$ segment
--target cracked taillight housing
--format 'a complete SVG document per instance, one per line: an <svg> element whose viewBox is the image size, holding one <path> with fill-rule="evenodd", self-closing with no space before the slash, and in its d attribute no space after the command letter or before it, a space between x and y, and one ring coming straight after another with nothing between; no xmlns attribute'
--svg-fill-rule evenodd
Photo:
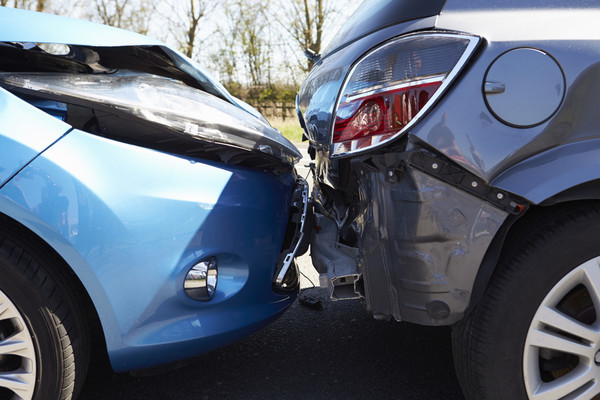
<svg viewBox="0 0 600 400"><path fill-rule="evenodd" d="M348 155L378 147L400 136L418 121L435 102L461 70L477 46L480 38L452 33L438 33L429 32L405 36L389 41L365 54L353 67L347 77L337 104L332 136L332 157Z"/></svg>

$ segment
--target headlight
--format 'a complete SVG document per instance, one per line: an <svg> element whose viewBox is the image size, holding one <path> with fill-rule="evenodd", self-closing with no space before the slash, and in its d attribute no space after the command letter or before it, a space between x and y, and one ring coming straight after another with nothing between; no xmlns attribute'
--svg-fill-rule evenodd
<svg viewBox="0 0 600 400"><path fill-rule="evenodd" d="M172 135L183 135L207 142L225 145L266 154L293 163L301 157L297 149L275 129L240 108L214 96L171 79L150 75L69 74L53 73L2 73L0 77L0 85L18 91L68 103L85 106L120 115L128 115L161 127Z"/></svg>
<svg viewBox="0 0 600 400"><path fill-rule="evenodd" d="M344 84L336 109L332 138L332 157L339 156L371 149L389 142L408 130L431 107L462 68L476 47L480 38L448 33L421 33L392 40L371 51L361 58L351 70Z"/></svg>

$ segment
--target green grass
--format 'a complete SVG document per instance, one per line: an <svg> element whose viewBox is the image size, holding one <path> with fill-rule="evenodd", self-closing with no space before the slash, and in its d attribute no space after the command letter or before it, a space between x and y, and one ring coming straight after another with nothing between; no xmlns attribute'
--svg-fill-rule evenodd
<svg viewBox="0 0 600 400"><path fill-rule="evenodd" d="M284 137L285 137L293 143L298 143L302 141L302 129L299 124L298 120L294 118L288 118L284 120L281 118L273 117L268 119L272 126L281 131Z"/></svg>

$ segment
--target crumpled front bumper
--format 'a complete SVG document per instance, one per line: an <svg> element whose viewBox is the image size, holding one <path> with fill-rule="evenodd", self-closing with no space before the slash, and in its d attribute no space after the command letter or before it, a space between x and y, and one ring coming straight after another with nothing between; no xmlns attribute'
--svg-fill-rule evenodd
<svg viewBox="0 0 600 400"><path fill-rule="evenodd" d="M315 228L311 244L311 252L314 266L321 274L321 284L330 286L332 299L363 298L367 308L377 318L403 320L426 325L448 325L460 320L469 304L478 270L492 241L509 214L519 212L519 206L510 194L500 192L468 173L452 174L452 164L419 152L403 152L360 157L351 160L351 170L357 182L357 194L343 216L327 195L333 189L329 186L323 190L324 182L317 182L313 196L315 200Z"/></svg>
<svg viewBox="0 0 600 400"><path fill-rule="evenodd" d="M308 225L309 206L308 195L309 188L307 182L303 179L298 177L292 193L288 223L285 237L282 252L279 258L273 283L274 290L279 291L285 291L298 289L299 283L299 272L294 258L304 254L307 250L309 237L306 232L310 232Z"/></svg>

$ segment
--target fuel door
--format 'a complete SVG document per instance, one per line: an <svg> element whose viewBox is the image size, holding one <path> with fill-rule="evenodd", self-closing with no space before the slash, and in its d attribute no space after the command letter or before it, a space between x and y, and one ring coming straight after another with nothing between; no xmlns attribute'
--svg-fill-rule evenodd
<svg viewBox="0 0 600 400"><path fill-rule="evenodd" d="M504 53L494 60L486 73L483 88L484 97L489 110L498 120L510 126L524 128L539 125L552 117L561 105L565 94L565 80L563 72L557 61L549 54L541 50L533 48L517 48Z"/></svg>

